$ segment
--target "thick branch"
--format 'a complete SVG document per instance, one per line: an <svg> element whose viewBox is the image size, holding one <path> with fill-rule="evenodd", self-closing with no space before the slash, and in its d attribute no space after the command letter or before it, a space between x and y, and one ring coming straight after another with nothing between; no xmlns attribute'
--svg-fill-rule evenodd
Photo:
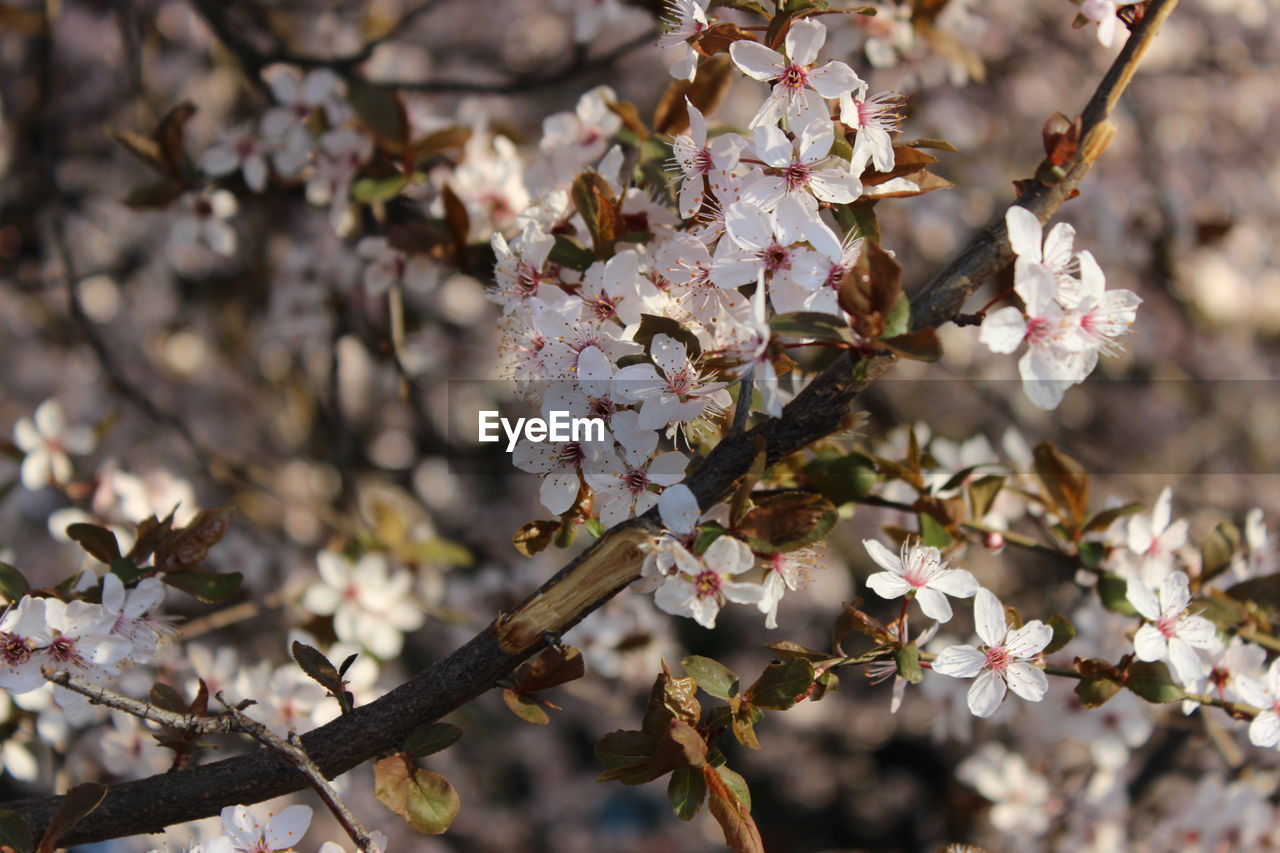
<svg viewBox="0 0 1280 853"><path fill-rule="evenodd" d="M547 582L513 613L504 615L468 643L385 696L303 736L300 743L319 769L329 778L398 747L414 728L460 707L491 688L542 645L544 633L561 634L637 578L643 554L637 545L658 528L653 514L616 527ZM256 802L302 789L307 781L282 757L266 749L192 769L113 786L98 809L78 823L66 839L68 843L83 843L144 832L159 832L169 825L215 814L225 805ZM770 463L843 429L857 393L895 363L892 354L876 354L862 360L846 352L786 407L781 417L724 439L686 481L704 508L723 498L752 464L757 440L764 440ZM1108 114L1162 21L1169 15L1178 0L1154 0L1084 112L1085 143L1060 183L1035 187L1019 201L1046 221L1070 195L1110 136ZM971 292L1012 258L1002 221L981 234L950 264L921 290L914 301L913 322L917 328L937 325L953 317ZM61 797L36 797L5 804L25 818L39 836L59 806Z"/></svg>

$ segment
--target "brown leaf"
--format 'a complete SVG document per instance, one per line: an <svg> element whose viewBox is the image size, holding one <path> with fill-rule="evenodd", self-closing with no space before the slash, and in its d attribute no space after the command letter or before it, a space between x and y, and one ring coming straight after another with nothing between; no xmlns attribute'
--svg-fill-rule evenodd
<svg viewBox="0 0 1280 853"><path fill-rule="evenodd" d="M854 326L864 338L876 339L884 329L885 322L901 294L901 266L875 242L864 241L862 251L856 263L845 275L838 292L838 301L841 307L854 317Z"/></svg>
<svg viewBox="0 0 1280 853"><path fill-rule="evenodd" d="M1045 487L1064 521L1072 531L1078 531L1087 518L1089 491L1089 476L1076 460L1058 450L1052 442L1043 442L1034 448L1034 466L1036 474Z"/></svg>
<svg viewBox="0 0 1280 853"><path fill-rule="evenodd" d="M897 144L894 148L895 159L893 168L887 172L879 172L870 167L864 172L861 178L864 187L875 186L886 182L894 178L912 174L923 170L928 166L937 162L937 158L915 147Z"/></svg>
<svg viewBox="0 0 1280 853"><path fill-rule="evenodd" d="M168 175L174 178L179 178L183 175L185 154L184 147L184 127L198 109L190 101L183 101L168 111L161 119L152 135L159 149Z"/></svg>
<svg viewBox="0 0 1280 853"><path fill-rule="evenodd" d="M1042 139L1048 162L1055 166L1061 166L1067 163L1079 149L1082 129L1082 119L1079 115L1073 120L1061 113L1056 113L1047 119L1042 130Z"/></svg>
<svg viewBox="0 0 1280 853"><path fill-rule="evenodd" d="M229 530L232 516L235 511L233 507L223 507L201 511L183 528L170 535L156 550L156 568L162 572L173 572L197 565L205 560L210 550Z"/></svg>
<svg viewBox="0 0 1280 853"><path fill-rule="evenodd" d="M705 29L692 43L695 50L704 57L710 57L717 53L728 51L733 42L742 40L757 41L753 34L743 29L737 24L729 22L718 22Z"/></svg>
<svg viewBox="0 0 1280 853"><path fill-rule="evenodd" d="M689 128L689 118L686 106L686 98L704 115L709 116L720 103L734 77L733 66L728 54L718 54L700 64L694 83L681 80L672 81L656 107L653 123L654 132L664 134L680 134Z"/></svg>
<svg viewBox="0 0 1280 853"><path fill-rule="evenodd" d="M764 853L764 846L758 829L748 809L726 785L717 769L706 765L703 770L708 792L708 808L722 829L726 843L734 853Z"/></svg>
<svg viewBox="0 0 1280 853"><path fill-rule="evenodd" d="M563 646L559 648L547 648L531 661L521 666L516 675L517 689L527 694L551 688L581 678L585 673L584 660L579 649L572 646Z"/></svg>
<svg viewBox="0 0 1280 853"><path fill-rule="evenodd" d="M523 556L531 557L548 547L556 533L561 528L561 520L540 520L529 522L522 526L513 537L513 545Z"/></svg>
<svg viewBox="0 0 1280 853"><path fill-rule="evenodd" d="M799 491L789 491L760 498L756 507L745 514L737 528L746 537L751 548L760 553L772 553L795 550L817 542L829 532L837 517L834 506L821 495Z"/></svg>
<svg viewBox="0 0 1280 853"><path fill-rule="evenodd" d="M636 107L633 103L621 101L614 101L607 104L608 109L620 118L625 126L641 140L646 139L650 134L648 129L639 115Z"/></svg>
<svg viewBox="0 0 1280 853"><path fill-rule="evenodd" d="M460 799L456 791L442 775L429 770L418 768L402 753L379 760L375 765L375 797L395 813L403 817L417 831L427 834L442 834L448 829L460 808Z"/></svg>

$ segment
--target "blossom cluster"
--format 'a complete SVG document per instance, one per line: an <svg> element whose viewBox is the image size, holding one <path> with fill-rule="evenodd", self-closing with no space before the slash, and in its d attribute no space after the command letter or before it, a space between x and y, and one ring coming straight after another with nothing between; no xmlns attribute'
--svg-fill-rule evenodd
<svg viewBox="0 0 1280 853"><path fill-rule="evenodd" d="M1068 388L1084 380L1094 370L1100 353L1114 354L1122 348L1116 340L1131 328L1141 299L1129 290L1106 291L1104 274L1089 251L1072 252L1074 229L1064 223L1055 226L1043 240L1040 223L1028 209L1014 205L1006 213L1005 220L1012 249L1016 255L1014 288L1025 308L1005 307L984 317L979 340L996 353L1014 353L1024 342L1028 347L1018 365L1027 397L1042 410L1056 408Z"/></svg>

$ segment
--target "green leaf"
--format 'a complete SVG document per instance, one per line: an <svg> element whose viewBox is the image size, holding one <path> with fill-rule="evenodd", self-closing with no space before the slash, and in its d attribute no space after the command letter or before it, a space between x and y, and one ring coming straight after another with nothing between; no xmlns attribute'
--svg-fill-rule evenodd
<svg viewBox="0 0 1280 853"><path fill-rule="evenodd" d="M775 315L769 320L770 329L775 335L814 340L853 343L853 336L848 324L840 318L830 314L818 312L795 312Z"/></svg>
<svg viewBox="0 0 1280 853"><path fill-rule="evenodd" d="M687 674L695 679L699 687L705 692L717 698L728 700L738 695L739 687L739 677L724 665L708 657L694 655L684 658L682 664Z"/></svg>
<svg viewBox="0 0 1280 853"><path fill-rule="evenodd" d="M695 539L693 549L694 554L702 556L715 540L728 533L726 529L715 523L711 523L700 527L697 537Z"/></svg>
<svg viewBox="0 0 1280 853"><path fill-rule="evenodd" d="M1 810L0 815L0 846L12 848L17 853L32 853L35 845L35 841L31 828L22 817L12 810Z"/></svg>
<svg viewBox="0 0 1280 853"><path fill-rule="evenodd" d="M986 475L968 485L968 490L973 518L978 521L988 514L1004 484L1005 478L1000 475Z"/></svg>
<svg viewBox="0 0 1280 853"><path fill-rule="evenodd" d="M1140 615L1127 598L1127 581L1118 575L1110 572L1104 572L1099 576L1097 584L1097 592L1102 603L1108 610L1128 616L1136 616Z"/></svg>
<svg viewBox="0 0 1280 853"><path fill-rule="evenodd" d="M667 797L677 817L684 821L689 821L698 813L705 799L707 790L702 768L683 767L673 771L667 790Z"/></svg>
<svg viewBox="0 0 1280 853"><path fill-rule="evenodd" d="M357 75L348 80L348 100L360 120L387 143L402 143L407 140L408 126L403 105L396 90L368 82Z"/></svg>
<svg viewBox="0 0 1280 853"><path fill-rule="evenodd" d="M125 557L121 557L112 561L110 565L110 569L112 573L119 577L122 582L127 585L134 582L145 574L145 571L139 567L131 560Z"/></svg>
<svg viewBox="0 0 1280 853"><path fill-rule="evenodd" d="M1175 702L1185 698L1185 692L1181 686L1174 682L1166 665L1162 662L1149 662L1137 661L1130 665L1125 685L1131 691L1148 702L1158 704Z"/></svg>
<svg viewBox="0 0 1280 853"><path fill-rule="evenodd" d="M367 204L372 204L389 200L397 196L409 184L409 176L400 173L387 176L358 178L353 184L351 191L351 198L358 203Z"/></svg>
<svg viewBox="0 0 1280 853"><path fill-rule="evenodd" d="M149 694L149 703L159 708L177 714L187 714L191 713L190 707L186 701L176 689L164 683L154 683L151 688Z"/></svg>
<svg viewBox="0 0 1280 853"><path fill-rule="evenodd" d="M834 505L838 506L863 500L869 496L876 485L877 475L875 464L871 458L860 453L852 453L845 455L831 455L821 456L809 462L804 469L808 484Z"/></svg>
<svg viewBox="0 0 1280 853"><path fill-rule="evenodd" d="M1095 708L1102 705L1123 688L1121 685L1113 680L1101 677L1088 677L1081 680L1076 686L1074 691L1086 708Z"/></svg>
<svg viewBox="0 0 1280 853"><path fill-rule="evenodd" d="M507 707L520 719L533 725L545 725L549 723L549 717L544 708L535 701L508 688L503 689L503 700Z"/></svg>
<svg viewBox="0 0 1280 853"><path fill-rule="evenodd" d="M291 655L304 672L333 695L340 695L344 690L343 680L334 664L322 653L313 647L295 640L291 646Z"/></svg>
<svg viewBox="0 0 1280 853"><path fill-rule="evenodd" d="M814 668L810 661L799 658L785 661L776 661L770 664L758 679L747 690L744 697L747 702L758 707L775 710L784 710L793 706L808 690L814 679Z"/></svg>
<svg viewBox="0 0 1280 853"><path fill-rule="evenodd" d="M16 567L4 562L0 562L0 593L8 602L15 602L23 596L30 588L27 579Z"/></svg>
<svg viewBox="0 0 1280 853"><path fill-rule="evenodd" d="M1202 552L1203 573L1207 576L1216 575L1228 567L1239 548L1241 536L1237 527L1229 521L1218 524L1203 545Z"/></svg>
<svg viewBox="0 0 1280 853"><path fill-rule="evenodd" d="M242 573L236 572L215 574L194 570L169 572L162 575L163 582L206 603L216 603L226 599L237 591L243 579Z"/></svg>
<svg viewBox="0 0 1280 853"><path fill-rule="evenodd" d="M595 753L598 759L608 768L616 768L651 759L656 752L659 740L658 736L640 731L619 730L607 734L596 744Z"/></svg>
<svg viewBox="0 0 1280 853"><path fill-rule="evenodd" d="M446 778L435 772L415 767L404 755L396 754L375 763L375 797L392 811L404 817L412 828L426 834L442 834L449 828L460 808L460 797Z"/></svg>
<svg viewBox="0 0 1280 853"><path fill-rule="evenodd" d="M68 537L80 544L83 549L98 561L109 565L115 560L121 557L119 545L115 534L107 528L98 525L87 523L75 523L68 526L65 531Z"/></svg>
<svg viewBox="0 0 1280 853"><path fill-rule="evenodd" d="M919 662L919 650L915 643L910 643L894 650L894 657L898 670L898 675L911 684L919 684L923 679L923 672Z"/></svg>
<svg viewBox="0 0 1280 853"><path fill-rule="evenodd" d="M924 545L944 550L951 545L952 538L943 526L927 513L922 512L918 514L921 540Z"/></svg>
<svg viewBox="0 0 1280 853"><path fill-rule="evenodd" d="M1049 618L1046 623L1053 629L1053 636L1050 642L1043 650L1043 654L1052 654L1064 648L1076 635L1076 630L1073 624L1065 617L1055 614Z"/></svg>
<svg viewBox="0 0 1280 853"><path fill-rule="evenodd" d="M458 741L462 736L462 730L454 725L442 722L433 722L418 727L404 740L403 751L411 758L420 758L444 750Z"/></svg>
<svg viewBox="0 0 1280 853"><path fill-rule="evenodd" d="M907 335L909 331L910 313L910 306L909 301L905 293L900 293L885 318L884 330L879 338L883 341L888 342L896 338ZM938 360L936 358L923 360Z"/></svg>
<svg viewBox="0 0 1280 853"><path fill-rule="evenodd" d="M595 256L581 242L567 235L561 234L554 234L555 242L547 258L553 263L570 268L579 272L583 272L595 262Z"/></svg>
<svg viewBox="0 0 1280 853"><path fill-rule="evenodd" d="M745 778L722 763L715 768L727 788L743 805L749 811L752 806L750 790Z"/></svg>
<svg viewBox="0 0 1280 853"><path fill-rule="evenodd" d="M1126 505L1115 507L1101 511L1092 517L1083 528L1083 533L1092 533L1105 532L1117 519L1143 511L1146 507L1140 503L1131 503Z"/></svg>

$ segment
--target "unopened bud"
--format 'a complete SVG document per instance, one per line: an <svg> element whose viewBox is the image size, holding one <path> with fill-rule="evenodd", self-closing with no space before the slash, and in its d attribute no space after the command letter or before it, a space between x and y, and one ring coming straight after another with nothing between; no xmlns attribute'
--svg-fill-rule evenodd
<svg viewBox="0 0 1280 853"><path fill-rule="evenodd" d="M1004 549L1006 542L1005 538L1001 532L997 531L991 531L984 534L983 539L983 543L986 548L993 553L999 553Z"/></svg>

